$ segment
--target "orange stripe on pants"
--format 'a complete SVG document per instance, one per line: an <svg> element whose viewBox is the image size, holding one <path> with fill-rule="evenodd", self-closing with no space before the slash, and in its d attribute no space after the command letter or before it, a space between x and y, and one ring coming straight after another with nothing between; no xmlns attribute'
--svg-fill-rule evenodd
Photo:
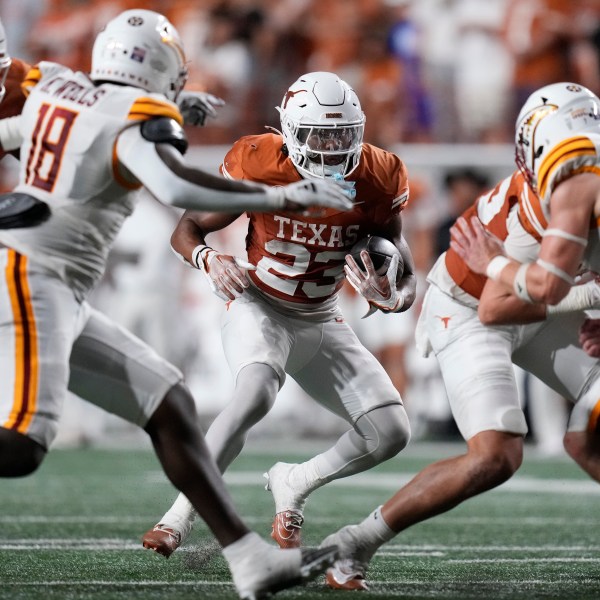
<svg viewBox="0 0 600 600"><path fill-rule="evenodd" d="M13 406L9 418L3 426L21 433L26 432L36 408L39 367L36 328L26 270L27 258L9 249L7 265L5 271L11 305L14 317L15 337L15 376Z"/></svg>

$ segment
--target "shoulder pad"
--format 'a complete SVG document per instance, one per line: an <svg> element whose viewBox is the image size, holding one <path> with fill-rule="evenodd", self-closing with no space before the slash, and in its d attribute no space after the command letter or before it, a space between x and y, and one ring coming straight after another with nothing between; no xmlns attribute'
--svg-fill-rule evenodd
<svg viewBox="0 0 600 600"><path fill-rule="evenodd" d="M182 154L186 153L188 146L188 142L184 130L175 120L165 117L159 117L146 120L141 125L141 132L144 139L156 143L168 143L177 149Z"/></svg>

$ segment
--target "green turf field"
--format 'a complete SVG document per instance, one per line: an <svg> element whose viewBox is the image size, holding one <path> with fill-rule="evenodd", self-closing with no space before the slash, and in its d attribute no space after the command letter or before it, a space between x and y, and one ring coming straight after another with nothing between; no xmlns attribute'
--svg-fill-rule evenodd
<svg viewBox="0 0 600 600"><path fill-rule="evenodd" d="M184 547L167 560L140 547L139 536L161 516L176 496L151 452L143 450L89 450L54 450L38 473L22 480L3 480L0 486L0 597L12 600L63 599L185 599L218 600L236 597L225 564L205 526L199 523ZM600 598L600 543L598 536L600 521L600 487L588 480L568 459L540 459L530 451L519 474L505 486L466 503L454 510L405 532L382 549L372 563L370 592L342 592L325 589L321 581L276 595L280 598L362 598L525 599L544 598L589 600ZM358 521L418 469L434 459L460 450L461 446L414 444L404 454L369 472L328 486L314 493L306 509L305 542L312 546L343 524ZM243 516L260 533L268 537L272 512L271 495L263 490L262 474L277 458L294 461L308 457L306 453L291 454L287 451L265 450L269 445L251 447L233 465L227 479ZM313 443L313 451L326 447L322 442Z"/></svg>

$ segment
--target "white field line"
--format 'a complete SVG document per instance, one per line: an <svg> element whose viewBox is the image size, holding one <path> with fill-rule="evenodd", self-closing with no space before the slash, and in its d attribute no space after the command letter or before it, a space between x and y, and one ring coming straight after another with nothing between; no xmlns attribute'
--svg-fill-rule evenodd
<svg viewBox="0 0 600 600"><path fill-rule="evenodd" d="M600 485L592 480L558 479L550 479L521 476L517 475L496 489L507 492L524 493L581 494L600 494ZM344 487L396 490L403 486L414 477L415 473L398 472L393 474L385 473L363 473L354 475L350 477L333 481L329 485ZM234 486L257 485L264 487L264 480L258 471L235 471L225 473L225 479L228 484ZM153 483L166 481L164 474L158 471L147 472L147 481Z"/></svg>
<svg viewBox="0 0 600 600"><path fill-rule="evenodd" d="M379 556L395 557L400 556L423 556L444 557L447 553L464 552L474 552L478 554L490 552L523 553L571 553L600 552L600 546L580 545L575 546L545 545L539 546L503 545L493 546L485 545L479 546L467 545L403 545L387 544L376 554ZM132 542L129 538L112 538L17 538L0 542L0 550L42 550L46 549L59 550L116 550L120 551L127 550L142 551L141 543ZM600 560L587 558L557 558L521 559L514 560L542 561L565 560L581 561ZM193 552L206 547L199 545L189 545L181 548L177 552ZM488 562L488 559L450 559L453 562ZM513 559L500 559L510 561ZM489 559L492 562L497 559Z"/></svg>
<svg viewBox="0 0 600 600"><path fill-rule="evenodd" d="M199 586L197 585L220 587L225 586L232 587L234 584L227 582L219 582L202 580L186 581L129 581L125 580L105 581L68 581L44 581L12 582L2 582L3 586L49 587L76 586L74 587L87 586L99 586L109 587L120 586L141 587L184 586Z"/></svg>
<svg viewBox="0 0 600 600"><path fill-rule="evenodd" d="M530 558L524 559L520 558L510 559L450 559L446 562L453 563L464 563L468 564L483 563L517 563L522 564L525 562L529 564L532 563L600 563L600 558L586 557L556 557L554 558Z"/></svg>
<svg viewBox="0 0 600 600"><path fill-rule="evenodd" d="M125 580L105 581L97 581L93 580L77 581L60 580L56 581L24 581L2 582L3 587L9 586L14 587L103 587L128 586L133 588L156 587L186 587L197 586L232 587L233 583L225 582L219 582L197 579L193 581L175 581L171 580L159 581L129 581ZM545 579L541 580L537 579L497 580L493 579L479 580L469 580L468 585L473 586L536 586L545 587L569 584L563 579ZM401 587L409 585L431 588L432 581L416 580L373 580L369 579L369 583L375 585L397 585ZM456 584L456 579L435 580L435 586L439 587ZM585 583L585 580L580 582Z"/></svg>

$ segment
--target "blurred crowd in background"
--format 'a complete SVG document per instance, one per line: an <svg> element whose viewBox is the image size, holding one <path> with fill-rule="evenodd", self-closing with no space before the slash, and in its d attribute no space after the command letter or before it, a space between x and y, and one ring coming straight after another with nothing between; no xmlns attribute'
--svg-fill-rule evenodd
<svg viewBox="0 0 600 600"><path fill-rule="evenodd" d="M354 87L367 117L364 141L397 152L408 166L412 200L405 212L405 231L418 267L421 294L426 290L425 275L437 256L448 247L450 224L474 199L514 169L511 152L516 114L527 96L538 87L558 81L577 81L600 94L600 0L16 0L0 0L0 15L5 26L11 55L28 61L53 60L83 71L89 70L92 41L103 24L122 10L139 6L164 13L175 24L183 39L190 67L189 88L209 91L227 102L207 127L187 131L193 147L206 149L197 162L215 169L230 144L243 135L262 132L266 126L280 129L277 107L290 84L302 73L321 70L334 71ZM179 215L146 198L122 232L104 281L92 301L149 342L184 371L203 415L210 420L227 400L233 386L221 349L219 319L224 304L211 294L201 274L178 263L167 243ZM346 289L341 298L345 314L362 340L383 363L406 401L415 438L452 438L456 435L435 360L418 357L413 338L419 303L406 314L361 318L367 303ZM533 437L544 452L559 453L566 414L564 401L523 375L523 397L528 399ZM326 433L344 425L324 414L291 383L286 383L272 417L294 421L297 435ZM64 440L93 441L111 419L98 412L96 419L82 418L80 411L94 410L75 406L67 416ZM218 249L244 256L245 220L241 219L209 240ZM461 144L480 144L507 150L491 167L460 153ZM411 152L412 144L431 145L431 169L422 148L419 160ZM436 160L444 152L452 154L452 160ZM257 428L259 433L272 424L268 419ZM5 188L11 174L3 173Z"/></svg>
<svg viewBox="0 0 600 600"><path fill-rule="evenodd" d="M50 59L80 70L89 69L91 45L99 28L121 10L137 6L163 12L181 32L190 64L190 86L208 90L228 101L218 121L197 136L204 143L230 143L243 133L261 131L264 125L279 126L273 107L279 104L286 88L303 72L323 70L336 72L356 89L367 116L366 140L383 147L399 142L504 142L512 140L512 127L519 107L532 90L555 81L575 80L600 93L600 0L9 0L2 0L2 18L9 36L9 49L16 56L30 60Z"/></svg>

